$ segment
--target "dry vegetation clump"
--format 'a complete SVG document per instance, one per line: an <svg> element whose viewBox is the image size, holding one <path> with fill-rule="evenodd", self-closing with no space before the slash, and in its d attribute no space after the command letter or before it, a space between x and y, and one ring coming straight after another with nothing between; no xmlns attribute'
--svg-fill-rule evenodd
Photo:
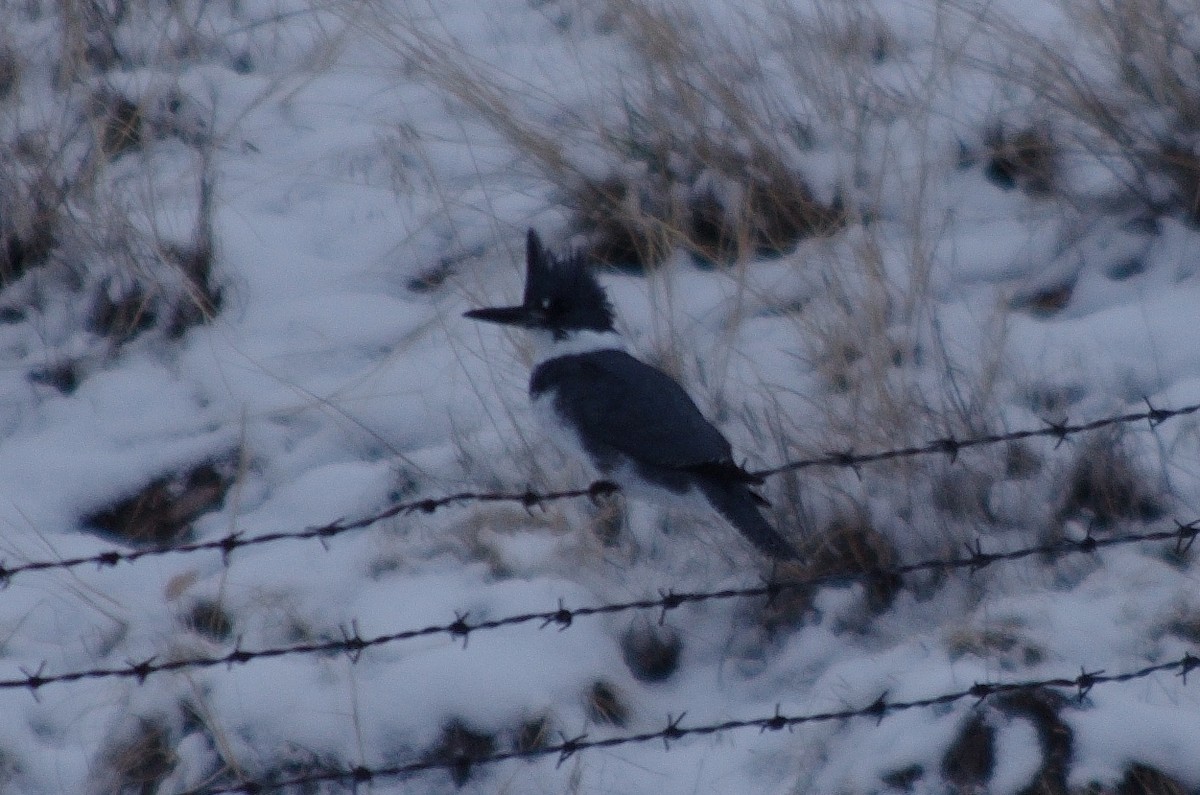
<svg viewBox="0 0 1200 795"><path fill-rule="evenodd" d="M630 708L626 702L626 696L613 684L605 680L596 680L589 689L585 698L585 709L589 718L598 723L621 727L626 725L630 716Z"/></svg>
<svg viewBox="0 0 1200 795"><path fill-rule="evenodd" d="M983 627L955 627L947 634L945 641L949 655L953 660L969 655L981 658L997 664L1003 670L1016 671L1037 665L1045 660L1045 650L1025 636L1022 623L1014 619L994 621Z"/></svg>
<svg viewBox="0 0 1200 795"><path fill-rule="evenodd" d="M846 222L846 213L838 196L827 202L820 201L798 171L782 162L769 147L752 144L750 154L742 154L736 138L741 131L731 131L731 140L713 140L719 133L710 129L696 129L685 120L660 119L642 124L661 137L654 141L608 138L611 145L629 152L627 163L637 163L637 168L622 167L599 179L584 179L565 193L563 202L571 211L570 228L584 239L583 255L596 262L636 272L664 261L677 246L689 250L702 264L729 264L748 256L780 256L805 238L832 234Z"/></svg>
<svg viewBox="0 0 1200 795"><path fill-rule="evenodd" d="M40 148L34 149L25 141L18 140L5 147L4 157L0 162L0 290L20 280L25 274L46 264L58 244L58 231L65 220L65 188L58 186L61 178L56 171L53 156Z"/></svg>
<svg viewBox="0 0 1200 795"><path fill-rule="evenodd" d="M1059 176L1061 154L1053 138L1044 126L1032 126L1011 132L998 125L986 135L987 160L984 171L988 179L1001 188L1008 189L1019 187L1036 196L1046 196L1052 192Z"/></svg>
<svg viewBox="0 0 1200 795"><path fill-rule="evenodd" d="M222 296L214 265L212 147L204 104L183 92L179 74L196 63L183 59L170 43L190 30L170 7L138 3L91 3L43 4L34 2L15 9L6 22L12 32L24 25L57 31L59 53L20 47L15 33L0 43L0 103L7 106L0 132L0 301L7 324L27 325L42 349L29 357L28 379L68 393L136 338L171 340L209 319L220 309ZM180 186L196 185L191 226L180 224ZM51 115L28 111L48 101L55 107ZM85 346L76 337L81 327L93 335ZM70 351L57 350L75 337Z"/></svg>
<svg viewBox="0 0 1200 795"><path fill-rule="evenodd" d="M1010 308L1019 311L1025 311L1036 317L1043 318L1050 318L1068 307L1075 293L1076 281L1072 278L1058 284L1036 290L1027 295L1016 295L1010 302Z"/></svg>
<svg viewBox="0 0 1200 795"><path fill-rule="evenodd" d="M622 637L621 646L623 659L634 677L645 682L657 682L666 680L678 670L683 644L683 636L672 626L643 619L636 619L631 623Z"/></svg>
<svg viewBox="0 0 1200 795"><path fill-rule="evenodd" d="M803 551L803 562L778 564L773 571L771 580L782 587L762 608L759 619L769 631L801 625L809 616L818 586L797 585L818 578L830 584L847 583L861 583L864 590L863 608L866 614L877 615L888 610L904 586L902 578L885 570L900 563L899 554L891 541L872 527L862 515L839 517L812 533Z"/></svg>
<svg viewBox="0 0 1200 795"><path fill-rule="evenodd" d="M236 474L235 467L236 455L227 458L204 461L188 469L155 479L134 494L88 516L83 521L84 526L96 529L123 542L141 545L158 546L185 540L190 536L192 522L221 504Z"/></svg>
<svg viewBox="0 0 1200 795"><path fill-rule="evenodd" d="M943 780L950 786L952 791L966 793L986 791L986 785L993 772L996 761L995 739L996 729L981 714L977 713L970 716L961 727L956 737L947 748L942 757L940 770Z"/></svg>
<svg viewBox="0 0 1200 795"><path fill-rule="evenodd" d="M495 753L496 739L491 735L475 731L462 721L454 720L444 726L439 739L427 757L429 761L446 764L454 783L461 787L470 779L472 771L472 760Z"/></svg>
<svg viewBox="0 0 1200 795"><path fill-rule="evenodd" d="M678 248L686 249L703 264L727 264L753 256L779 256L807 237L835 234L850 218L836 185L813 186L794 154L812 148L809 119L781 110L786 104L781 97L762 96L752 79L764 70L753 49L725 38L713 21L700 19L682 4L657 7L637 2L611 2L603 14L606 33L635 60L636 68L626 72L619 87L604 87L602 109L553 108L549 118L530 111L526 86L507 86L490 70L429 27L428 20L397 18L388 10L371 31L401 56L407 66L434 80L447 94L504 137L552 190L554 200L568 212L568 228L581 239L582 254L603 265L637 271L659 264Z"/></svg>
<svg viewBox="0 0 1200 795"><path fill-rule="evenodd" d="M893 544L861 518L837 521L824 531L816 534L816 548L810 551L807 557L812 570L812 576L867 575L864 580L867 608L874 613L883 612L890 607L903 585L901 577L882 571L900 563L899 556Z"/></svg>
<svg viewBox="0 0 1200 795"><path fill-rule="evenodd" d="M1064 489L1058 515L1060 519L1072 518L1081 519L1099 529L1109 529L1122 520L1146 522L1161 518L1166 512L1162 490L1154 485L1151 477L1135 459L1129 443L1118 433L1097 434L1082 445L1064 476Z"/></svg>
<svg viewBox="0 0 1200 795"><path fill-rule="evenodd" d="M519 753L529 753L545 747L551 742L552 738L551 730L552 722L548 715L539 715L522 722L515 733L511 746L513 750Z"/></svg>
<svg viewBox="0 0 1200 795"><path fill-rule="evenodd" d="M110 739L99 754L96 793L101 791L118 795L148 795L157 791L159 786L175 767L178 761L173 750L175 739L165 720L160 717L143 717L136 720L130 729Z"/></svg>
<svg viewBox="0 0 1200 795"><path fill-rule="evenodd" d="M1067 122L1062 127L1071 133L1059 143L1112 171L1116 188L1104 201L1109 211L1134 208L1200 225L1200 74L1195 67L1200 54L1200 26L1193 3L1176 0L1151 0L1131 3L1114 0L1062 0L1061 9L1092 46L1062 48L1041 34L1030 36L1015 20L992 20L1001 36L1021 36L1029 44L1018 56L1020 66L1009 74L1032 88L1040 106Z"/></svg>
<svg viewBox="0 0 1200 795"><path fill-rule="evenodd" d="M1007 327L999 313L978 338L950 339L938 325L929 278L934 267L932 243L922 240L900 253L868 224L820 251L810 265L821 286L819 296L790 314L798 342L797 367L822 390L805 400L804 411L771 408L763 425L771 430L760 443L765 450L777 445L779 458L791 460L831 452L867 453L923 445L938 439L967 439L999 431L995 410L1004 397ZM812 469L773 480L768 496L776 505L776 516L806 517L821 503L832 505L833 517L818 518L808 532L814 539L838 525L837 516L852 506L872 506L865 524L874 524L895 562L942 555L981 533L993 520L989 498L994 483L1018 477L1007 473L1006 467L1035 469L1033 461L1008 461L1003 450L977 450L965 456L904 457L855 469Z"/></svg>
<svg viewBox="0 0 1200 795"><path fill-rule="evenodd" d="M196 600L183 618L183 623L186 627L215 642L223 642L229 640L232 635L234 626L234 619L218 600L202 598Z"/></svg>
<svg viewBox="0 0 1200 795"><path fill-rule="evenodd" d="M101 153L109 160L114 159L126 152L137 149L143 145L144 137L144 124L142 108L136 103L119 93L102 92L91 99L91 114L93 123L97 129L96 137Z"/></svg>

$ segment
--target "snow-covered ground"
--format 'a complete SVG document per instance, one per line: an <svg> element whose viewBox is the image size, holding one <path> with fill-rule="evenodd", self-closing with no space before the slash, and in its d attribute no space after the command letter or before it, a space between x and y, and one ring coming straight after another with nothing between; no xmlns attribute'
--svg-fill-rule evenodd
<svg viewBox="0 0 1200 795"><path fill-rule="evenodd" d="M842 449L863 452L1027 428L1200 402L1200 13L1188 4L1092 0L960 2L462 0L87 2L0 0L0 555L6 566L298 530L462 491L546 491L587 486L591 475L542 436L525 397L529 352L522 339L462 318L466 308L510 302L520 293L524 230L534 225L557 247L613 254L603 278L632 349L680 378L753 469ZM377 645L358 654L297 653L226 665L0 689L0 792L180 793L548 744L655 732L686 711L681 727L851 709L954 692L974 684L1132 671L1197 651L1200 605L1191 555L1167 542L906 578L902 588L848 584L791 600L725 599L657 610L579 617L561 631L532 622L458 638L446 633ZM712 517L665 513L654 505L581 499L538 506L468 502L394 517L326 540L295 540L19 573L0 594L0 681L398 633L430 625L761 584L771 566ZM741 730L519 761L372 780L369 792L593 793L1182 792L1200 788L1200 697L1168 672L1077 693L1054 690L761 733ZM1054 437L851 468L813 467L767 482L774 520L813 556L801 575L940 557L1167 528L1200 509L1200 436L1193 418ZM624 212L652 266L620 260L599 217ZM656 678L630 660L630 648L666 641L680 656ZM717 206L742 225L707 239L695 209ZM819 212L811 230L793 217L799 195ZM348 778L303 790L349 792Z"/></svg>

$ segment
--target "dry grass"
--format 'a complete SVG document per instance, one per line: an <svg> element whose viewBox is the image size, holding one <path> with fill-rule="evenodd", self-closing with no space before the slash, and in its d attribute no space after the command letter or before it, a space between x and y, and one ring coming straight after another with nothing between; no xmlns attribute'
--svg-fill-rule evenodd
<svg viewBox="0 0 1200 795"><path fill-rule="evenodd" d="M683 247L705 262L729 263L748 256L785 253L807 236L832 234L846 221L846 212L836 194L820 198L787 154L807 144L802 120L781 111L778 99L753 94L751 78L765 68L745 43L723 38L714 22L700 19L682 4L657 7L629 0L610 0L599 14L636 64L619 86L596 87L602 106L594 113L555 105L556 101L524 83L510 80L456 45L439 27L436 9L406 18L379 4L366 22L357 3L346 13L397 53L407 72L434 80L445 93L499 133L555 192L556 201L569 211L569 224L590 257L607 265L638 270L660 264L673 250Z"/></svg>
<svg viewBox="0 0 1200 795"><path fill-rule="evenodd" d="M624 726L628 723L630 716L630 708L627 703L625 695L613 684L604 680L598 680L592 684L585 697L585 710L589 718L597 723L618 726Z"/></svg>
<svg viewBox="0 0 1200 795"><path fill-rule="evenodd" d="M173 748L172 732L162 717L137 718L122 732L108 740L98 759L97 792L114 793L118 795L147 795L156 791L159 785L172 771L177 763Z"/></svg>
<svg viewBox="0 0 1200 795"><path fill-rule="evenodd" d="M1149 522L1160 518L1167 512L1167 500L1161 487L1156 486L1154 478L1135 457L1129 440L1119 433L1101 433L1083 442L1062 478L1064 487L1058 512L1059 517L1080 519L1097 529L1108 529L1123 521Z"/></svg>
<svg viewBox="0 0 1200 795"><path fill-rule="evenodd" d="M241 41L261 22L251 10L207 4L66 0L9 4L0 39L0 227L0 303L8 322L27 322L45 350L30 363L29 379L67 393L132 344L161 346L210 321L221 310L225 296L213 219L219 199L213 160L238 118L224 119L218 129L218 96L197 87L196 68L245 74L253 54ZM239 109L243 113L310 76L298 73L273 77L268 71ZM24 24L55 33L58 38L33 37L58 51L24 49L16 32ZM310 56L315 68L339 45L333 36L314 35ZM90 333L85 350L58 351L81 327ZM58 302L82 309L48 321L44 305Z"/></svg>
<svg viewBox="0 0 1200 795"><path fill-rule="evenodd" d="M23 50L6 42L0 50L1 101L14 105L0 132L0 300L13 322L29 321L45 349L40 357L32 357L29 379L69 393L95 369L140 337L174 338L219 312L222 294L214 270L215 247L212 223L214 186L209 162L214 142L203 133L202 103L179 90L177 75L191 64L173 42L196 35L195 27L155 17L173 12L137 3L110 4L73 0L49 7L29 3L9 20L10 24L54 22L60 37L52 78L46 79L44 52ZM194 224L190 230L164 230L160 217L179 217L176 207L160 207L160 195L178 188L184 180L195 180ZM193 151L194 167L177 174L158 151L178 143ZM90 349L61 353L55 347L77 333L78 325L91 332ZM84 308L83 314L48 322L44 305L58 301ZM145 67L158 77L135 89L125 72L133 66ZM40 117L28 108L42 104L22 101L49 93L55 109ZM132 25L144 35L132 51L124 34Z"/></svg>
<svg viewBox="0 0 1200 795"><path fill-rule="evenodd" d="M1011 79L1031 89L1038 105L1066 123L1061 125L1070 135L1061 144L1110 170L1118 189L1109 198L1110 210L1133 207L1157 215L1171 215L1197 226L1200 222L1200 81L1194 65L1200 53L1200 27L1193 4L1176 0L1140 0L1131 3L1114 0L1061 0L1059 6L1078 35L1090 42L1088 47L1061 47L1041 31L1028 31L1018 21L997 15L987 22L1004 39L1025 42L1011 61L995 65Z"/></svg>
<svg viewBox="0 0 1200 795"><path fill-rule="evenodd" d="M928 218L926 203L937 153L912 169L872 142L877 127L901 116L914 127L936 123L923 117L939 88L903 64L905 42L882 16L862 7L820 2L803 11L766 1L715 18L684 3L613 0L586 10L576 7L561 29L567 49L579 26L585 38L600 29L631 62L616 84L589 85L589 107L570 102L460 47L435 5L409 4L402 13L381 2L343 4L345 17L394 53L405 80L431 80L451 106L503 142L561 212L569 239L602 264L641 273L684 251L699 265L729 267L739 290L721 337L699 365L689 331L655 318L656 364L682 380L719 421L741 418L752 443L734 448L759 451L762 463L833 449L883 449L951 434L962 436L991 431L1005 365L1003 320L983 335L990 349L965 353L943 343L935 323L931 279L944 220ZM744 404L725 391L747 306L774 302L756 286L752 270L763 258L786 264L810 289L808 302L780 310L795 326L797 372L819 374L823 394L774 397L756 389ZM795 536L817 536L864 505L863 487L851 475L808 472L769 484L777 523ZM1039 130L1020 130L991 139L991 159L1031 192L1047 191L1058 175L1057 140L1039 138ZM921 504L926 487L947 465L905 462L882 469L902 499ZM902 252L875 219L887 191L902 177L908 201L892 224L905 224L912 233ZM951 544L976 531L979 511L972 509L919 532L932 545ZM670 280L648 280L653 302L671 307ZM816 177L808 166L814 162L837 163ZM983 462L979 478L1002 462ZM918 506L900 506L919 521Z"/></svg>

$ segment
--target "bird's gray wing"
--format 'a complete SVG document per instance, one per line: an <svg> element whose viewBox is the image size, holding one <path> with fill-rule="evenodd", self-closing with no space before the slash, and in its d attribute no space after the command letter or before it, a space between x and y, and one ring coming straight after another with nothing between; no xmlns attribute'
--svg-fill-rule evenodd
<svg viewBox="0 0 1200 795"><path fill-rule="evenodd" d="M679 470L715 467L719 470L741 471L733 464L730 445L717 428L707 421L682 387L666 374L621 351L607 350L552 359L538 366L531 379L531 392L536 396L552 387L555 391L554 408L569 422L579 429L585 445L594 456L604 459L614 450L644 465Z"/></svg>

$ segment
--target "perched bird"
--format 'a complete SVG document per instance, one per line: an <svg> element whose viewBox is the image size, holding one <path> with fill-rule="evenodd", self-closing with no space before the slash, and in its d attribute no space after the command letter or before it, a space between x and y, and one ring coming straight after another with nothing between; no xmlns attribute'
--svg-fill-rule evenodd
<svg viewBox="0 0 1200 795"><path fill-rule="evenodd" d="M778 560L798 560L797 551L765 520L758 507L766 502L750 488L763 482L734 462L730 444L716 427L708 422L682 387L670 376L628 354L615 330L613 308L593 272L577 255L560 260L547 251L533 229L527 234L525 298L521 306L477 309L464 314L471 319L528 328L534 335L537 349L529 387L535 410L586 454L598 470L632 496L660 500L664 492L676 498L701 497L761 551Z"/></svg>

